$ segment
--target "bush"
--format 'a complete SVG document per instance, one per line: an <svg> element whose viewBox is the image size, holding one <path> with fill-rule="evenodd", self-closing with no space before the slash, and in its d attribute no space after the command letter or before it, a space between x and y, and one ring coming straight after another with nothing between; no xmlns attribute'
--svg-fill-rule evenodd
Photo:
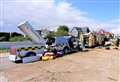
<svg viewBox="0 0 120 82"><path fill-rule="evenodd" d="M69 32L69 30L68 26L64 25L60 25L57 30L57 31L61 30L59 31L64 31Z"/></svg>
<svg viewBox="0 0 120 82"><path fill-rule="evenodd" d="M69 35L67 31L64 31L60 30L56 32L55 35L56 36L68 36Z"/></svg>
<svg viewBox="0 0 120 82"><path fill-rule="evenodd" d="M55 33L55 36L65 36L69 35L69 28L67 26L63 25L61 27L60 25Z"/></svg>

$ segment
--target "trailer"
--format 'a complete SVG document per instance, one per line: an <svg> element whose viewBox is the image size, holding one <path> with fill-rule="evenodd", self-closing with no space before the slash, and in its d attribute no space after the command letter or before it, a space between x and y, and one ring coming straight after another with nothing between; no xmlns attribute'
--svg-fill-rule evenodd
<svg viewBox="0 0 120 82"><path fill-rule="evenodd" d="M18 26L19 29L27 36L31 39L34 44L32 45L20 45L18 46L14 45L16 46L11 46L10 51L9 59L14 62L21 61L24 63L31 62L39 60L42 55L44 52L45 41L32 27L28 22L22 22L24 23L20 23Z"/></svg>

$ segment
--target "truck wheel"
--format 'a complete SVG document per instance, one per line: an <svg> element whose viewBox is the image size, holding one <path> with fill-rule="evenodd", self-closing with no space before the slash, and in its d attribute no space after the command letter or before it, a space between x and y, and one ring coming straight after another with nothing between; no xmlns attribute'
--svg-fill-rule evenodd
<svg viewBox="0 0 120 82"><path fill-rule="evenodd" d="M68 49L67 47L63 49L63 53L66 54L70 53L69 52L69 47Z"/></svg>
<svg viewBox="0 0 120 82"><path fill-rule="evenodd" d="M78 51L82 51L83 50L81 46L79 44L78 49Z"/></svg>
<svg viewBox="0 0 120 82"><path fill-rule="evenodd" d="M28 52L24 57L36 56L36 53L34 52Z"/></svg>

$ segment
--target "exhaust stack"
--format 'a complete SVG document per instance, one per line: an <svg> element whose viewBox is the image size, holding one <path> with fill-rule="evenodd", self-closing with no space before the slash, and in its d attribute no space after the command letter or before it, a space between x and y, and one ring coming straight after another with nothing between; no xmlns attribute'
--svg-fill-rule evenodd
<svg viewBox="0 0 120 82"><path fill-rule="evenodd" d="M32 43L41 44L45 44L45 40L36 32L28 22L23 22L22 24L21 22L18 26L19 29L27 36L34 42Z"/></svg>

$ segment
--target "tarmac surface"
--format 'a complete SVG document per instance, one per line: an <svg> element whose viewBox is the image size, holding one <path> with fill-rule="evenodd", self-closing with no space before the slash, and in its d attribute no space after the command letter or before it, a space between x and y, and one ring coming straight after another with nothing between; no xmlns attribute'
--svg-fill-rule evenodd
<svg viewBox="0 0 120 82"><path fill-rule="evenodd" d="M7 55L3 57L2 55L0 58L0 82L120 82L119 70L120 70L119 64L120 60L120 49L118 50L112 49L108 50L102 49L95 48L97 49L89 49L88 51L84 52L79 52L66 55L62 57L58 58L54 60L44 61L39 61L31 63L25 64L21 64L23 63L18 64L11 62L8 60Z"/></svg>

